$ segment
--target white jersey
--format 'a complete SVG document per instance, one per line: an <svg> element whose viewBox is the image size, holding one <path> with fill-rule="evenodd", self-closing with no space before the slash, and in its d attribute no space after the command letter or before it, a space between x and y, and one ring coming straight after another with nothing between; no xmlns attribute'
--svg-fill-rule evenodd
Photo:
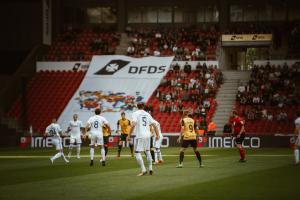
<svg viewBox="0 0 300 200"><path fill-rule="evenodd" d="M298 128L298 136L300 139L300 117L298 117L295 121L295 127Z"/></svg>
<svg viewBox="0 0 300 200"><path fill-rule="evenodd" d="M152 118L150 114L143 110L136 110L132 115L132 123L133 121L136 125L135 126L135 132L136 138L150 138L151 136L150 128L150 124L152 124L154 123L154 119Z"/></svg>
<svg viewBox="0 0 300 200"><path fill-rule="evenodd" d="M60 134L59 134L62 130L60 127L60 125L56 123L51 123L48 127L47 125L46 131L45 131L48 136L53 137L60 137Z"/></svg>
<svg viewBox="0 0 300 200"><path fill-rule="evenodd" d="M108 124L108 121L103 117L99 115L95 115L95 116L90 117L88 121L87 120L87 124L91 125L90 126L90 133L93 135L98 135L103 136L103 133L102 128L104 124Z"/></svg>
<svg viewBox="0 0 300 200"><path fill-rule="evenodd" d="M81 133L81 129L83 126L82 121L77 120L77 121L72 120L72 121L69 122L70 136L76 138L76 137L80 137Z"/></svg>
<svg viewBox="0 0 300 200"><path fill-rule="evenodd" d="M163 137L161 132L160 123L155 120L154 119L154 124L155 124L158 130L159 136L159 138L162 138ZM153 137L155 137L155 132L153 129Z"/></svg>

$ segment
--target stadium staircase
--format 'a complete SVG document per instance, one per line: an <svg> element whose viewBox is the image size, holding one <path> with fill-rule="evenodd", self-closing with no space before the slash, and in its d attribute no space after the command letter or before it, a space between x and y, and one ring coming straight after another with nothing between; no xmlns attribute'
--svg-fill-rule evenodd
<svg viewBox="0 0 300 200"><path fill-rule="evenodd" d="M234 107L235 103L236 95L238 86L240 82L244 82L245 83L249 81L250 77L250 72L248 71L231 71L227 70L229 71L222 71L224 77L224 81L220 88L218 93L217 94L216 99L218 106L216 110L215 114L212 120L216 123L217 127L217 134L222 134L224 125L228 122L229 117Z"/></svg>
<svg viewBox="0 0 300 200"><path fill-rule="evenodd" d="M15 102L8 114L9 117L13 117L17 121L21 123L28 130L31 125L34 132L40 133L44 131L45 127L50 123L52 118L59 117L61 113L79 86L84 77L85 72L81 71L76 72L68 71L42 71L35 74L31 81L27 84L26 88L25 93L18 98Z"/></svg>
<svg viewBox="0 0 300 200"><path fill-rule="evenodd" d="M127 53L127 48L129 44L130 40L130 39L127 35L126 33L121 33L120 43L119 44L116 48L116 55L126 55Z"/></svg>

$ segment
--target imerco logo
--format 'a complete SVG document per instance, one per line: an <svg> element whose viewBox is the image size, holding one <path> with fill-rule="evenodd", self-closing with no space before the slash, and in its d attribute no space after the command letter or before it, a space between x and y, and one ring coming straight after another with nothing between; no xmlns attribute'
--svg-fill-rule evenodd
<svg viewBox="0 0 300 200"><path fill-rule="evenodd" d="M121 60L112 60L101 69L95 73L93 74L98 75L112 75L123 68L124 67L129 63L130 63L129 61Z"/></svg>
<svg viewBox="0 0 300 200"><path fill-rule="evenodd" d="M231 148L235 147L235 138L227 137L208 137L208 147L213 148ZM259 137L245 137L243 144L243 147L246 148L260 148L261 144L260 139Z"/></svg>

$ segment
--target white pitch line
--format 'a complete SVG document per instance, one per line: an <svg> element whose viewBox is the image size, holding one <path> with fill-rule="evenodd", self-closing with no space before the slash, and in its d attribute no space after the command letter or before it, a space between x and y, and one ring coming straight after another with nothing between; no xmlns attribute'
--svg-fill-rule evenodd
<svg viewBox="0 0 300 200"><path fill-rule="evenodd" d="M0 159L18 159L35 158L48 158L51 156L33 156L35 155L27 156L21 156L23 155L17 156L18 155L14 155L10 156L0 156ZM249 157L290 157L294 155L282 154L253 154L251 155L246 155ZM174 154L165 154L162 156L167 157L177 157L180 155ZM204 157L215 157L219 155L213 155L209 154L211 155L201 155ZM128 158L132 156L130 155L125 155L127 154L123 155L122 154L121 158L124 157ZM114 155L109 155L106 157L111 158L118 158ZM91 156L87 155L81 155L82 158L88 158ZM184 156L191 157L196 156L194 155L186 155ZM73 158L75 158L75 156L70 156Z"/></svg>

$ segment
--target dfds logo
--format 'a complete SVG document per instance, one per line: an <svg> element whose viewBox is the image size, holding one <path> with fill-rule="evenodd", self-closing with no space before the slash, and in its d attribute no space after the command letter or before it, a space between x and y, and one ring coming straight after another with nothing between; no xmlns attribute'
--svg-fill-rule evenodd
<svg viewBox="0 0 300 200"><path fill-rule="evenodd" d="M129 61L119 60L112 60L101 69L95 73L93 74L98 75L112 75L123 68L129 63L130 63Z"/></svg>
<svg viewBox="0 0 300 200"><path fill-rule="evenodd" d="M114 74L123 68L130 63L130 61L120 60L111 60L111 61L98 71L93 74L98 75L112 75ZM128 74L151 74L162 73L166 71L166 66L151 66L143 65L141 66L130 66L128 69Z"/></svg>
<svg viewBox="0 0 300 200"><path fill-rule="evenodd" d="M166 70L166 66L139 66L141 67L134 66L130 66L129 69L128 73L131 74L140 74L144 73L149 74L162 73Z"/></svg>

